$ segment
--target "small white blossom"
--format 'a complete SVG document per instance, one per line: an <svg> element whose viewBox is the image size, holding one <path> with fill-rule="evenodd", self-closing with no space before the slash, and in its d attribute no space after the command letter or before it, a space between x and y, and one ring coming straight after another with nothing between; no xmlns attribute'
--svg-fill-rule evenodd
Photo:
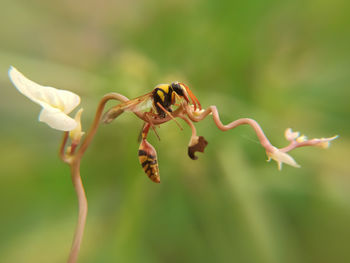
<svg viewBox="0 0 350 263"><path fill-rule="evenodd" d="M67 115L80 104L80 97L74 93L66 90L61 90L50 87L42 86L28 79L15 68L11 66L8 73L12 82L19 92L20 92L34 102L38 104L42 107L39 117L39 121L44 122L54 129L65 131L70 131L76 128L78 124L77 121Z"/></svg>
<svg viewBox="0 0 350 263"><path fill-rule="evenodd" d="M300 165L296 163L296 162L291 156L286 153L281 151L274 147L274 148L273 152L267 152L268 160L266 161L270 161L272 159L276 161L278 165L278 169L281 170L282 168L282 164L284 163L297 168L300 168Z"/></svg>

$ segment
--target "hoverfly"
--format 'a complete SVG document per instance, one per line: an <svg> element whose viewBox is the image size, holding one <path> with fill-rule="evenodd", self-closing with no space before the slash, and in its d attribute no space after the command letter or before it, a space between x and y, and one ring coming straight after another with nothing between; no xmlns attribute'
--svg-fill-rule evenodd
<svg viewBox="0 0 350 263"><path fill-rule="evenodd" d="M149 121L144 124L141 136L142 136L138 154L140 163L148 177L154 182L159 183L160 181L157 157L156 152L152 145L147 142L146 138L150 127L152 127L158 137L159 138L150 117L157 118L164 118L168 115L179 125L171 114L173 105L176 105L176 99L180 100L184 100L188 103L190 103L189 97L190 98L196 111L197 106L201 111L201 105L198 100L191 91L185 84L177 82L169 84L162 84L158 85L150 92L146 94L115 106L106 112L102 119L103 123L110 123L122 113L125 111L144 111L150 108L149 112L145 112L145 116Z"/></svg>

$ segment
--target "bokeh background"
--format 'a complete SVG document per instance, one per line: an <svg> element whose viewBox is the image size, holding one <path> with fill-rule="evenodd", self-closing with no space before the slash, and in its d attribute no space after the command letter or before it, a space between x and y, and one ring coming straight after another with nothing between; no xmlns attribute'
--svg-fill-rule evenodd
<svg viewBox="0 0 350 263"><path fill-rule="evenodd" d="M241 127L225 133L218 130L210 118L197 125L199 135L203 135L209 142L206 152L193 162L186 154L191 131L183 122L184 131L180 131L174 122L162 126L160 130L161 142L151 133L149 141L157 148L162 182L159 186L151 182L140 167L137 156L138 144L137 139L142 123L132 114L125 114L111 125L101 126L82 163L82 175L89 202L89 212L79 262L242 262L289 263L350 262L350 170L349 166L350 146L349 120L350 74L349 0L232 1L195 0L163 1L156 0L106 1L86 1L2 0L0 11L0 167L0 262L12 263L29 262L65 262L69 251L77 216L77 202L71 183L68 167L59 160L57 153L62 134L37 121L40 108L16 91L7 77L8 65L14 65L27 76L39 83L73 91L82 97L83 129L88 129L100 98L107 92L119 92L131 98L147 93L157 84L178 80L188 84L204 106L217 105L225 124L240 117L251 117L258 121L273 144L280 147L285 145L284 130L289 126L311 137L341 136L328 150L312 148L297 149L290 154L302 165L301 169L285 166L280 173L275 163L265 163L266 156L250 127Z"/></svg>

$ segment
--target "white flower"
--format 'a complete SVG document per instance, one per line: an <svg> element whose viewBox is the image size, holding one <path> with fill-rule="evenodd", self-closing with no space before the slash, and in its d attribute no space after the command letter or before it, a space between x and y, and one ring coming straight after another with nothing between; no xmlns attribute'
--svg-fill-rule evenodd
<svg viewBox="0 0 350 263"><path fill-rule="evenodd" d="M288 154L281 151L274 147L274 148L273 152L267 152L268 160L266 161L270 161L272 159L276 161L278 165L278 169L281 170L282 168L282 164L284 163L297 168L300 168L300 165L296 163L296 161L289 155Z"/></svg>
<svg viewBox="0 0 350 263"><path fill-rule="evenodd" d="M70 131L77 127L77 121L67 115L80 103L80 97L74 93L66 90L61 90L50 87L42 86L28 79L15 68L11 66L8 73L12 82L19 92L20 92L34 102L42 106L42 110L39 116L39 121L44 122L54 129L65 131Z"/></svg>

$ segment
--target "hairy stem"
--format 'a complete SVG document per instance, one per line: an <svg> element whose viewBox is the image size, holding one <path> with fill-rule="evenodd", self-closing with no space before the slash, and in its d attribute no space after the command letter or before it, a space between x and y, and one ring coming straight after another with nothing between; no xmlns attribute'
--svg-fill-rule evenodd
<svg viewBox="0 0 350 263"><path fill-rule="evenodd" d="M79 211L78 214L78 220L75 232L71 249L69 257L67 263L76 263L77 259L80 248L85 226L86 219L88 207L87 201L84 188L82 182L80 174L80 159L76 159L70 164L71 168L71 174L73 185L77 195Z"/></svg>

